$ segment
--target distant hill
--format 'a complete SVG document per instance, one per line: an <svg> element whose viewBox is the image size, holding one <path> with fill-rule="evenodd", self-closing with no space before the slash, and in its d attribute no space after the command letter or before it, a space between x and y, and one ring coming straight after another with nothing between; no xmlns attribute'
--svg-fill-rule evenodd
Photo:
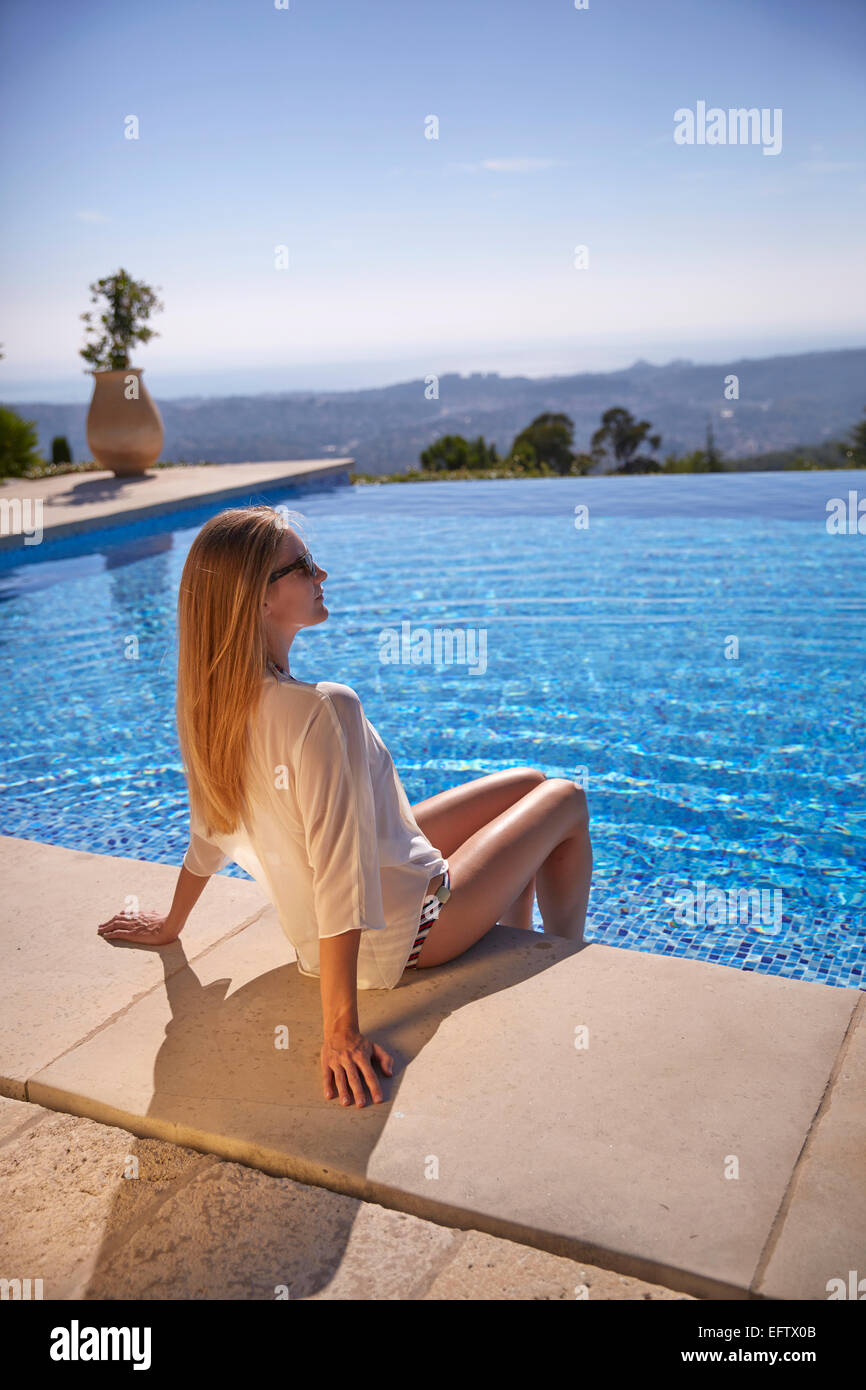
<svg viewBox="0 0 866 1390"><path fill-rule="evenodd" d="M680 359L658 367L640 360L620 371L532 379L479 373L440 376L438 400L426 400L423 378L374 389L333 392L289 392L244 396L156 399L165 425L164 460L229 462L351 455L357 472L393 473L417 466L420 451L443 434L481 435L507 453L515 435L542 411L565 411L575 422L575 449L585 450L604 410L617 404L650 421L662 438L658 457L703 446L709 415L717 445L726 458L740 458L843 438L866 410L866 347L699 365ZM4 403L37 425L41 450L48 458L53 435L67 435L76 462L91 458L85 436L86 404ZM739 400L724 399L724 379L734 373L739 379Z"/></svg>

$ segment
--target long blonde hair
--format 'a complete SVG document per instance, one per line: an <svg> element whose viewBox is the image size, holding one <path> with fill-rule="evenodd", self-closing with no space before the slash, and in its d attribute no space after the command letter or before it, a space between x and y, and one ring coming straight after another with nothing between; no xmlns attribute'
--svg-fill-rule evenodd
<svg viewBox="0 0 866 1390"><path fill-rule="evenodd" d="M249 718L257 704L268 656L262 605L277 551L289 523L287 509L258 505L224 510L209 520L196 535L185 561L178 596L178 655L176 711L179 743L187 781L190 805L204 822L207 834L234 832L246 809L245 772L249 741Z"/></svg>

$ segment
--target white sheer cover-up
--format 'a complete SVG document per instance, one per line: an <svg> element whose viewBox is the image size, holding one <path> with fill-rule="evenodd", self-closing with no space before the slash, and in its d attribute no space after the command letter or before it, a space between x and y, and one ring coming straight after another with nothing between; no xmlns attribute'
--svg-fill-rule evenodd
<svg viewBox="0 0 866 1390"><path fill-rule="evenodd" d="M348 686L330 681L300 682L269 665L250 732L250 757L246 784L250 813L233 834L207 833L193 810L190 821L190 844L182 863L193 874L210 876L233 860L255 879L275 907L283 930L295 949L301 974L320 976L319 939L360 928L357 981L358 989L391 988L398 984L418 930L421 908L429 881L442 873L449 864L420 830L388 749L364 713L358 694Z"/></svg>

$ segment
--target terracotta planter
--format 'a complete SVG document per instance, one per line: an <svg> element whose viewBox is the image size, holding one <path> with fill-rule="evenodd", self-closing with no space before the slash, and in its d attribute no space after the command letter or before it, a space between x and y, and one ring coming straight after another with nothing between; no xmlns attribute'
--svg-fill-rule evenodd
<svg viewBox="0 0 866 1390"><path fill-rule="evenodd" d="M143 369L131 368L110 370L94 370L94 391L87 418L86 429L88 445L96 462L120 476L141 475L159 459L164 439L163 423L157 407L141 379ZM136 379L134 392L132 378Z"/></svg>

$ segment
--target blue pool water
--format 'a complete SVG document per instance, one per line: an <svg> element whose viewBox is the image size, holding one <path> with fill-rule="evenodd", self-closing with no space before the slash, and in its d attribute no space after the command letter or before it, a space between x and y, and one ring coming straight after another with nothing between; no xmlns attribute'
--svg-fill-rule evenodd
<svg viewBox="0 0 866 1390"><path fill-rule="evenodd" d="M586 780L596 860L586 939L841 986L861 987L866 949L866 893L863 882L866 535L827 533L826 500L866 488L866 473L805 473L308 487L250 498L303 511L310 548L327 571L328 621L296 638L290 664L301 680L335 679L353 686L393 755L411 802L499 768L534 764L548 775ZM187 845L187 804L174 724L175 604L183 559L196 531L222 504L0 555L5 740L1 767L4 833L92 851L179 864ZM444 628L470 639L463 661L389 662L381 660L384 628L417 640ZM683 894L728 903L726 911L682 912ZM93 901L93 926L120 905ZM589 506L589 526L575 528L575 506ZM764 916L744 896L764 891ZM124 656L135 636L139 658Z"/></svg>

